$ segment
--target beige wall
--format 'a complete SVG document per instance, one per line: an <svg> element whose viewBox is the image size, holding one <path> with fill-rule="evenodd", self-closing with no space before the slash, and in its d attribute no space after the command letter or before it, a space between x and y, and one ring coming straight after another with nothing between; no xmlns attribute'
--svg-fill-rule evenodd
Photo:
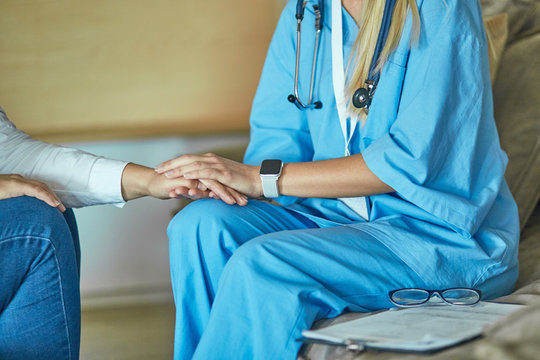
<svg viewBox="0 0 540 360"><path fill-rule="evenodd" d="M56 141L176 134L247 129L248 114L269 42L283 3L278 0L91 0L0 0L0 103L18 127L40 138Z"/></svg>

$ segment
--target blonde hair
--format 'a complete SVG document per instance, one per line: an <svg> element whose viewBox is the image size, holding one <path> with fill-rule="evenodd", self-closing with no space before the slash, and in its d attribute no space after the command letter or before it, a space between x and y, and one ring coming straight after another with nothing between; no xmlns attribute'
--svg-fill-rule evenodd
<svg viewBox="0 0 540 360"><path fill-rule="evenodd" d="M371 64L377 42L378 36L382 21L386 1L376 0L365 0L362 12L362 19L359 32L355 42L347 68L349 69L351 65L355 65L346 90L349 100L357 89L365 86L365 82L368 77ZM413 32L410 40L414 41L419 38L420 24L420 19L416 0L397 0L393 11L392 20L385 45L378 60L377 61L375 71L380 71L392 52L398 45L409 9L411 10L413 18ZM366 109L357 109L350 103L349 105L351 112L359 115L363 123L367 117L367 113Z"/></svg>

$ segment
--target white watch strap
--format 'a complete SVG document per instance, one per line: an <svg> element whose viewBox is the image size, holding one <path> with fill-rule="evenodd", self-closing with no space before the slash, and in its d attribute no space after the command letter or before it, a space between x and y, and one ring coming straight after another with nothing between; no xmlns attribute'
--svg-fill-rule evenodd
<svg viewBox="0 0 540 360"><path fill-rule="evenodd" d="M278 180L278 176L274 175L262 175L261 178L264 197L269 198L274 198L279 197L278 184L277 185Z"/></svg>

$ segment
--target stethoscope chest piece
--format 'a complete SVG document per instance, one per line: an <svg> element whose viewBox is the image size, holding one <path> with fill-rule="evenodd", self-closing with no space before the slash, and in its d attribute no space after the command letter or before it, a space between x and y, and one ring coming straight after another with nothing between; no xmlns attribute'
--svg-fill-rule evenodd
<svg viewBox="0 0 540 360"><path fill-rule="evenodd" d="M377 70L377 62L380 57L386 42L387 37L390 29L393 10L395 6L396 0L386 0L382 21L377 40L367 79L365 82L367 86L357 89L352 96L352 103L355 108L361 109L365 109L366 113L369 110L376 88L380 78L380 71Z"/></svg>
<svg viewBox="0 0 540 360"><path fill-rule="evenodd" d="M355 108L367 108L369 105L369 93L367 89L363 88L358 88L354 93L352 98L352 102Z"/></svg>
<svg viewBox="0 0 540 360"><path fill-rule="evenodd" d="M369 109L373 96L375 88L374 83L370 81L366 81L367 87L360 88L355 91L352 97L352 103L355 108L362 109L362 108Z"/></svg>

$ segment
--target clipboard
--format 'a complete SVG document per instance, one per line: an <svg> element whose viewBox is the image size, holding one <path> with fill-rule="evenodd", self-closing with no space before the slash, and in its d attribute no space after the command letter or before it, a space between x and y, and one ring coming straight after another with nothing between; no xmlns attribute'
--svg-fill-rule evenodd
<svg viewBox="0 0 540 360"><path fill-rule="evenodd" d="M423 353L436 352L476 338L482 335L484 327L492 324L513 312L525 307L524 305L489 302L480 302L471 306L465 306L438 304L407 308L395 308L362 318L341 323L316 330L307 330L302 332L303 338L298 340L308 343L315 343L344 346L353 351L361 351L370 349L380 351Z"/></svg>

